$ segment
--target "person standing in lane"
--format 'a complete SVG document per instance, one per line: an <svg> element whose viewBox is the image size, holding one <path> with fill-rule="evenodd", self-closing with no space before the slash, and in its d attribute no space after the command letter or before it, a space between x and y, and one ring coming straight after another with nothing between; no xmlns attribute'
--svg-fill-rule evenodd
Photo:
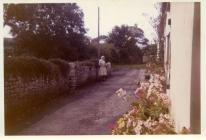
<svg viewBox="0 0 206 140"><path fill-rule="evenodd" d="M101 56L101 59L99 61L99 67L100 65L99 71L99 75L101 80L106 80L107 74L107 70L106 66L105 57L103 56Z"/></svg>

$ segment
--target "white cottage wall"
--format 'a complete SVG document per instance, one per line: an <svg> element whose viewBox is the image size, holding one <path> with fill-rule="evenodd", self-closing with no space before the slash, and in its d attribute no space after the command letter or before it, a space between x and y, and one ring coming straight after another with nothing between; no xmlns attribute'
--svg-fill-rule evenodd
<svg viewBox="0 0 206 140"><path fill-rule="evenodd" d="M194 8L194 3L171 3L171 24L172 22L171 29L171 73L170 86L171 108L171 114L175 121L175 126L177 131L180 131L184 126L188 128L190 127L190 111L191 77L191 72L192 52L192 48L193 30Z"/></svg>

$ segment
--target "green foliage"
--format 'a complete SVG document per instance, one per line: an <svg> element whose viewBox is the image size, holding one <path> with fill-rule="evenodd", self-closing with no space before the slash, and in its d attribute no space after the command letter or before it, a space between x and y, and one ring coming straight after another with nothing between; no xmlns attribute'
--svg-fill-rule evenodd
<svg viewBox="0 0 206 140"><path fill-rule="evenodd" d="M83 12L76 3L68 3L64 4L58 3L60 4L4 4L4 25L7 25L11 27L11 32L14 37L13 42L15 42L14 48L11 50L5 49L6 56L10 56L12 53L12 56L34 56L40 58L49 59L54 58L58 58L71 61L79 61L91 59L97 59L98 49L98 45L97 41L102 39L106 42L100 45L100 49L101 55L105 56L107 60L113 63L126 64L138 64L142 63L142 53L140 49L137 45L137 43L142 44L147 44L148 40L144 36L144 31L136 26L129 26L123 25L120 27L116 26L108 36L101 36L98 38L92 40L88 37L85 36L86 30L84 26L83 16L84 17Z"/></svg>
<svg viewBox="0 0 206 140"><path fill-rule="evenodd" d="M142 118L144 120L148 119L150 117L154 120L158 120L158 119L160 115L161 114L165 114L169 113L168 106L166 106L162 100L158 99L158 96L157 95L153 93L149 98L146 98L146 93L142 93L141 97L139 97L136 101L132 103L132 106L137 108L138 110L139 108L139 112L140 118Z"/></svg>
<svg viewBox="0 0 206 140"><path fill-rule="evenodd" d="M122 25L121 27L115 26L111 33L109 35L108 41L109 43L113 43L117 51L113 51L113 54L118 54L119 62L119 63L126 64L124 63L136 64L134 63L138 64L142 63L142 53L140 49L137 45L137 43L143 44L148 41L148 40L143 43L138 41L141 40L146 40L144 37L144 33L142 29L135 27L137 26L130 26Z"/></svg>
<svg viewBox="0 0 206 140"><path fill-rule="evenodd" d="M54 64L46 60L40 59L34 57L24 56L26 57L22 56L20 57L16 57L6 58L5 60L4 67L4 71L5 79L9 78L11 76L19 76L25 79L30 79L33 77L42 77L57 78L60 72L59 73L59 68Z"/></svg>
<svg viewBox="0 0 206 140"><path fill-rule="evenodd" d="M70 66L68 62L64 60L60 59L50 59L50 63L51 62L57 65L59 68L63 77L67 77L68 75L70 70Z"/></svg>
<svg viewBox="0 0 206 140"><path fill-rule="evenodd" d="M101 44L100 47L100 51L101 55L105 56L107 62L108 61L109 61L113 63L119 63L120 58L119 57L118 51L114 46L113 44L109 43L103 43L105 44Z"/></svg>
<svg viewBox="0 0 206 140"><path fill-rule="evenodd" d="M4 25L7 25L11 27L11 32L15 37L15 41L17 49L16 50L18 55L24 54L28 54L34 56L44 58L60 58L72 60L74 59L77 60L82 58L82 53L85 53L85 39L84 35L86 32L84 26L83 17L83 13L76 3L68 3L64 4L58 3L60 4L4 4Z"/></svg>
<svg viewBox="0 0 206 140"><path fill-rule="evenodd" d="M89 53L91 58L97 58L98 49L100 49L100 56L105 56L107 62L108 61L112 63L116 63L114 64L120 63L120 57L118 49L111 43L104 43L99 45L96 43L91 43L91 46L89 48L90 53Z"/></svg>
<svg viewBox="0 0 206 140"><path fill-rule="evenodd" d="M105 44L100 44L99 48L100 46L100 51L101 55L104 55L107 60L110 61L112 60L112 56L111 53L113 48L114 50L114 48L113 44L103 43Z"/></svg>
<svg viewBox="0 0 206 140"><path fill-rule="evenodd" d="M157 53L157 45L156 44L153 44L149 45L146 47L142 49L143 54L146 55L156 55Z"/></svg>
<svg viewBox="0 0 206 140"><path fill-rule="evenodd" d="M168 114L169 112L168 108L166 107L165 106L165 105L161 103L162 102L157 100L156 104L153 105L148 108L147 109L145 113L150 115L151 118L155 120L159 120L158 119L161 113L164 114Z"/></svg>
<svg viewBox="0 0 206 140"><path fill-rule="evenodd" d="M96 65L94 64L98 61L96 59L92 59L90 60L86 60L78 62L79 65L84 66L90 66L91 67Z"/></svg>

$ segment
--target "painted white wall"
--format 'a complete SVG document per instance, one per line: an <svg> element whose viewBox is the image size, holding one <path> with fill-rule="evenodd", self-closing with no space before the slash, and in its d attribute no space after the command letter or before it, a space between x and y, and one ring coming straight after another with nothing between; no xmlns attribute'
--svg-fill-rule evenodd
<svg viewBox="0 0 206 140"><path fill-rule="evenodd" d="M181 130L183 126L187 127L188 129L190 126L190 109L191 77L191 72L192 46L193 24L194 7L194 3L171 3L171 58L171 73L170 86L171 108L171 114L175 121L175 126L177 131Z"/></svg>
<svg viewBox="0 0 206 140"><path fill-rule="evenodd" d="M169 68L170 63L169 65L169 59L167 58L170 58L169 49L170 49L168 45L169 41L167 37L170 33L171 31L171 25L168 25L168 21L171 17L170 12L167 12L166 22L164 30L164 40L165 38L164 45L164 68L166 73L165 77L166 75L167 81L167 85L169 80L170 80L169 78L170 66Z"/></svg>

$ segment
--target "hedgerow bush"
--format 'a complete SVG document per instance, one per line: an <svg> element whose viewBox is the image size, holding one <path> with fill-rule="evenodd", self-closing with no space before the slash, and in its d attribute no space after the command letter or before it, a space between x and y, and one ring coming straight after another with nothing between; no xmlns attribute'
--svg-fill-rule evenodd
<svg viewBox="0 0 206 140"><path fill-rule="evenodd" d="M96 50L97 53L99 48L100 54L100 56L105 56L106 61L110 61L112 63L118 64L122 62L121 60L125 58L120 58L120 54L118 49L116 48L115 47L113 44L109 43L105 43L103 44L99 45L101 46L97 45L94 45L90 47L93 48Z"/></svg>
<svg viewBox="0 0 206 140"><path fill-rule="evenodd" d="M36 77L36 78L40 77L57 78L59 75L60 74L58 66L46 60L37 58L36 57L26 56L21 56L17 57L11 57L5 58L4 65L4 69L5 79L9 78L11 76L15 77L18 76L24 79L31 79L32 77Z"/></svg>
<svg viewBox="0 0 206 140"><path fill-rule="evenodd" d="M78 62L79 65L84 66L95 66L95 64L97 60L84 60L86 61L82 61Z"/></svg>
<svg viewBox="0 0 206 140"><path fill-rule="evenodd" d="M54 59L50 60L50 61L38 58L29 56L21 56L17 57L6 57L4 63L5 82L7 83L5 89L5 125L7 132L5 133L12 133L17 130L14 129L22 124L43 110L44 106L51 104L59 97L66 94L70 93L68 83L69 81L66 82L61 80L61 75L67 75L69 69L69 65L66 61L59 59ZM10 78L14 78L17 82L12 83ZM39 81L42 86L37 89ZM20 80L23 83L19 83L19 79L22 79L23 81ZM18 90L23 87L25 90ZM37 82L37 85L33 82L33 80ZM31 88L27 88L28 85Z"/></svg>
<svg viewBox="0 0 206 140"><path fill-rule="evenodd" d="M68 62L64 60L60 59L50 59L50 63L51 62L57 65L59 68L62 75L62 76L66 76L67 77L69 73L70 69L70 66Z"/></svg>

